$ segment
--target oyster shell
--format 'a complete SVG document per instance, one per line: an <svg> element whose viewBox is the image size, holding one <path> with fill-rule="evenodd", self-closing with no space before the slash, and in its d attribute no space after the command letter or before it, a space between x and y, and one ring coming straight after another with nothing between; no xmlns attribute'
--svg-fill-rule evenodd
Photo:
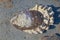
<svg viewBox="0 0 60 40"><path fill-rule="evenodd" d="M36 6L27 10L19 12L20 13L12 18L11 19L10 21L14 26L15 27L18 29L20 29L22 31L32 34L36 34L43 33L44 30L48 30L49 29L49 25L52 25L53 23L53 16L54 12L53 12L51 7L47 7L43 5L36 5Z"/></svg>

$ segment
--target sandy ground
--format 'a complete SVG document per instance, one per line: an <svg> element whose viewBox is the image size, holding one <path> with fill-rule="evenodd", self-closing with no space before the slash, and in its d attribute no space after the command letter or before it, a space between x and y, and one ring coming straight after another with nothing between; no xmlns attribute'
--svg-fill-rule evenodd
<svg viewBox="0 0 60 40"><path fill-rule="evenodd" d="M58 16L58 17L60 17L60 16L59 16L60 15L60 14L59 13L60 13L60 1L58 0L12 0L12 4L11 2L12 6L12 7L9 8L8 6L8 8L4 6L4 2L3 5L1 2L0 5L0 40L42 40L40 38L45 35L51 35L55 33L60 33L60 19L58 18L57 17ZM55 21L56 21L54 24L54 26L51 26L54 28L52 28L45 33L41 34L33 35L35 34L31 35L27 33L25 33L19 30L14 27L13 26L9 21L15 14L15 12L24 10L29 8L33 8L31 7L36 6L34 5L38 3L39 4L48 5L52 7L52 8L56 8L54 10L56 13L56 15L56 16L53 16L57 18L56 19ZM55 25L57 27L54 27ZM59 15L58 14L57 15L58 13Z"/></svg>

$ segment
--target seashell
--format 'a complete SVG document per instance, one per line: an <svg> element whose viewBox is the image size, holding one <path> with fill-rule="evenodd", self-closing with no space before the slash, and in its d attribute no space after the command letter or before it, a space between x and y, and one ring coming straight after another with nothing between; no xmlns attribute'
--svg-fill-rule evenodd
<svg viewBox="0 0 60 40"><path fill-rule="evenodd" d="M12 25L15 25L13 26L20 30L30 34L38 34L43 33L44 30L48 30L49 28L50 23L52 26L53 22L53 16L50 16L48 11L46 10L50 10L50 6L49 8L45 8L47 7L43 5L36 5L36 6L27 10L22 11L18 12L19 14L15 16L12 18L11 17L10 23L11 21ZM51 11L52 13L52 10Z"/></svg>

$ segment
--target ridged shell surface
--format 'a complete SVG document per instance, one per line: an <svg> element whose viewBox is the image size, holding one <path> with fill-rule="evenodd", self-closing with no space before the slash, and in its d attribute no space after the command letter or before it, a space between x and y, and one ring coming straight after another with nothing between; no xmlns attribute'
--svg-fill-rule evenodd
<svg viewBox="0 0 60 40"><path fill-rule="evenodd" d="M15 27L20 30L26 32L30 34L39 34L44 32L44 31L49 29L49 25L53 25L53 16L54 12L53 12L51 7L46 6L42 5L36 5L36 6L27 10L19 12L20 13L12 18L11 19L10 21L14 26Z"/></svg>

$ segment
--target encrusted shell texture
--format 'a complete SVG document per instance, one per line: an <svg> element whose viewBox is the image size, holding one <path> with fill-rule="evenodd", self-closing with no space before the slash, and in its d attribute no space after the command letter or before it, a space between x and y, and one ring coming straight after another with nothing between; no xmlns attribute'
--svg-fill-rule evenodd
<svg viewBox="0 0 60 40"><path fill-rule="evenodd" d="M36 34L43 33L45 31L43 30L48 30L49 29L49 25L53 25L53 16L54 12L53 12L51 7L49 7L42 5L36 5L36 6L27 10L19 12L20 14L17 15L12 18L11 19L10 21L14 26L15 27L20 30L31 34Z"/></svg>

